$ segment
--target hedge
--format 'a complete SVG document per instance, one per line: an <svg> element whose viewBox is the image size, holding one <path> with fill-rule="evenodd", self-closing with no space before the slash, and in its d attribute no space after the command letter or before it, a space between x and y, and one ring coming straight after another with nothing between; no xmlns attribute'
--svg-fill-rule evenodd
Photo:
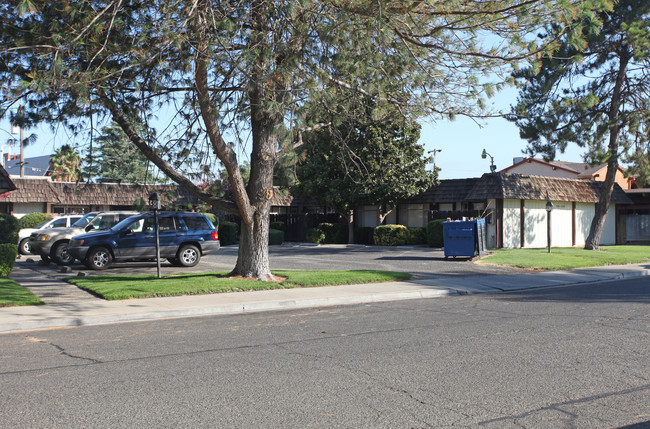
<svg viewBox="0 0 650 429"><path fill-rule="evenodd" d="M429 247L440 248L444 247L443 232L443 223L446 220L439 219L430 221L427 225L427 243Z"/></svg>
<svg viewBox="0 0 650 429"><path fill-rule="evenodd" d="M18 241L18 235L20 228L19 220L12 215L4 213L0 213L0 243L8 243L16 245Z"/></svg>
<svg viewBox="0 0 650 429"><path fill-rule="evenodd" d="M11 272L13 268L18 254L17 245L12 243L2 243L0 246L0 277L8 277Z"/></svg>
<svg viewBox="0 0 650 429"><path fill-rule="evenodd" d="M426 229L422 227L408 227L409 237L408 244L413 245L422 245L427 243L427 236Z"/></svg>
<svg viewBox="0 0 650 429"><path fill-rule="evenodd" d="M346 244L348 241L348 224L332 223L322 223L318 225L319 229L324 232L325 236L325 243L336 244Z"/></svg>
<svg viewBox="0 0 650 429"><path fill-rule="evenodd" d="M219 230L219 235L220 243L222 246L234 244L237 242L238 234L238 223L228 221L224 221L220 222L218 232Z"/></svg>
<svg viewBox="0 0 650 429"><path fill-rule="evenodd" d="M325 242L325 234L321 229L317 228L312 228L307 231L307 233L306 238L307 242L321 244Z"/></svg>
<svg viewBox="0 0 650 429"><path fill-rule="evenodd" d="M280 221L273 221L275 222L270 222L270 226L269 224L270 229L273 229L282 231L286 231L286 225L284 222Z"/></svg>
<svg viewBox="0 0 650 429"><path fill-rule="evenodd" d="M51 219L53 217L51 214L36 212L35 213L31 213L19 219L19 225L21 229L26 228L34 228L40 225L46 221Z"/></svg>
<svg viewBox="0 0 650 429"><path fill-rule="evenodd" d="M407 227L402 225L380 225L375 228L374 233L374 241L376 245L383 246L396 246L409 244L409 239L410 235Z"/></svg>
<svg viewBox="0 0 650 429"><path fill-rule="evenodd" d="M281 245L284 241L284 231L276 229L269 229L269 245Z"/></svg>

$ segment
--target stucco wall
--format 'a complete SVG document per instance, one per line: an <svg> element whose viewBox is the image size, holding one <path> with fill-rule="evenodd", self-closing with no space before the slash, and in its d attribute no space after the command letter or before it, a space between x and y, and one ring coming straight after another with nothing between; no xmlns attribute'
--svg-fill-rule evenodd
<svg viewBox="0 0 650 429"><path fill-rule="evenodd" d="M555 177L576 178L578 174L558 168L554 169L547 165L536 162L525 162L521 164L513 166L508 168L507 173L516 173L520 174L544 176Z"/></svg>
<svg viewBox="0 0 650 429"><path fill-rule="evenodd" d="M546 201L532 200L524 200L524 247L532 248L548 247L548 233L546 205ZM572 247L573 228L572 218L573 211L571 202L553 201L553 209L551 213L551 247ZM503 248L516 248L520 247L521 238L520 233L520 200L504 200L503 223ZM583 246L590 229L591 221L595 212L595 207L593 203L576 203L575 220L575 228L576 246ZM605 222L604 229L600 244L604 245L615 244L615 205L611 205Z"/></svg>

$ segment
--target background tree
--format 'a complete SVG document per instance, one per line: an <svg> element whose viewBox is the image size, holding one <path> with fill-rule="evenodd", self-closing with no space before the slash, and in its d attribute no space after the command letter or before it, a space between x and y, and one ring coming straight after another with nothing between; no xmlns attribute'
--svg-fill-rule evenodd
<svg viewBox="0 0 650 429"><path fill-rule="evenodd" d="M377 113L392 107L408 120L421 116L482 115L482 98L500 86L485 82L484 75L505 72L505 68L530 54L526 36L545 22L566 23L601 0L530 1L498 0L487 2L404 2L356 0L342 2L313 0L242 0L228 3L211 0L143 0L96 2L92 1L8 0L0 3L0 105L6 108L22 100L31 121L67 122L75 132L83 128L74 118L98 118L108 114L150 161L173 180L215 208L239 214L242 221L239 254L233 273L265 280L271 278L268 256L269 207L273 193L273 173L278 157L300 143L300 129L323 126L317 118L306 121L307 101L315 95L335 91L374 101ZM234 196L234 204L203 191L194 184L188 172L202 171L212 153L216 154L228 173ZM133 117L147 124L152 114L171 110L169 124L154 145L138 132ZM244 159L250 162L250 180L245 184L238 167ZM485 34L493 34L495 43L485 43ZM188 163L184 154L200 154Z"/></svg>
<svg viewBox="0 0 650 429"><path fill-rule="evenodd" d="M539 69L531 67L515 75L522 83L518 104L513 109L515 123L519 126L521 137L529 141L527 152L533 156L539 152L547 159L553 159L557 151L562 152L571 142L587 149L586 161L595 164L606 162L608 168L603 188L585 245L586 249L598 249L614 185L620 157L634 145L642 148L649 140L648 127L650 116L647 106L650 99L650 2L643 0L619 0L611 12L605 12L577 21L582 30L582 38L557 37L560 29L552 26L541 38L558 40L559 48L553 56L544 58Z"/></svg>
<svg viewBox="0 0 650 429"><path fill-rule="evenodd" d="M88 178L97 177L102 181L133 183L144 184L158 182L153 176L150 162L137 147L132 144L122 130L117 124L113 123L109 126L103 127L100 134L94 141L94 148L88 151L87 160L84 173Z"/></svg>
<svg viewBox="0 0 650 429"><path fill-rule="evenodd" d="M436 174L426 169L428 159L424 154L424 147L418 144L420 126L416 123L381 122L365 124L358 123L354 126L342 126L335 130L325 129L313 132L305 137L304 154L296 169L297 183L291 189L291 193L308 198L313 198L320 203L335 210L349 221L349 242L354 243L353 226L353 209L360 204L394 206L397 202L422 192L434 184ZM381 214L384 218L389 212Z"/></svg>
<svg viewBox="0 0 650 429"><path fill-rule="evenodd" d="M81 157L77 151L71 146L66 144L57 149L50 159L48 171L53 181L57 181L74 182L82 179L81 172Z"/></svg>

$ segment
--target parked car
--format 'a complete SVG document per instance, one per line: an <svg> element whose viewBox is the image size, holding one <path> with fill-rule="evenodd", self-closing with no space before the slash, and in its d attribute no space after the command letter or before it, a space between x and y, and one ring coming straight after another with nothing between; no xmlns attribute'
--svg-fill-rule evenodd
<svg viewBox="0 0 650 429"><path fill-rule="evenodd" d="M81 218L84 215L64 215L62 216L56 216L33 228L24 228L19 230L19 237L18 250L21 254L26 255L30 253L29 244L29 238L32 233L41 230L53 228L65 228L69 227Z"/></svg>
<svg viewBox="0 0 650 429"><path fill-rule="evenodd" d="M68 252L75 258L80 260L91 269L100 270L108 268L116 260L145 259L156 258L154 213L146 213L126 219L108 230L102 232L80 235L73 238L68 247ZM202 255L217 251L220 247L217 230L206 216L198 213L176 212L162 212L158 214L159 224L159 242L160 256L177 266L190 267L197 265Z"/></svg>
<svg viewBox="0 0 650 429"><path fill-rule="evenodd" d="M106 230L123 220L139 213L135 211L107 211L105 212L92 212L85 215L69 228L51 229L46 229L32 233L28 243L32 254L40 255L43 260L47 261L51 260L60 265L70 265L74 262L75 258L70 255L67 250L68 244L71 238L78 235L92 231L95 232Z"/></svg>

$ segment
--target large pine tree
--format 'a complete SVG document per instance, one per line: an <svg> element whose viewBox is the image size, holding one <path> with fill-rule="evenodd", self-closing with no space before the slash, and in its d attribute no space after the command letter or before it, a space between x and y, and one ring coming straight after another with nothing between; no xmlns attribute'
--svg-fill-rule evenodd
<svg viewBox="0 0 650 429"><path fill-rule="evenodd" d="M6 0L0 3L0 110L22 99L32 121L69 122L78 117L110 116L144 155L173 180L212 206L238 214L242 221L239 255L233 274L269 280L268 231L274 167L283 149L299 144L299 129L318 127L323 123L316 118L306 121L307 101L316 94L338 91L375 102L378 113L389 105L409 120L422 115L437 117L481 114L481 99L494 88L483 79L486 74L505 72L505 68L531 54L527 36L548 21L564 24L602 0L526 0L403 2L388 1L252 0L231 1L201 0L145 0L111 1ZM215 153L228 172L235 203L224 201L197 187L183 168L207 165L203 160L184 161L184 155L198 152L206 156ZM140 117L145 124L152 114L173 111L171 124L155 143L143 138L131 117ZM250 160L250 180L245 184L238 165ZM494 44L486 42L485 35L492 33Z"/></svg>
<svg viewBox="0 0 650 429"><path fill-rule="evenodd" d="M650 3L646 0L619 0L612 10L575 21L582 30L581 38L564 37L557 26L549 26L548 31L540 37L544 40L554 40L559 46L552 56L547 57L539 64L516 74L522 85L518 103L513 109L513 119L519 127L521 136L529 141L528 151L532 156L540 152L547 159L553 159L558 151L563 152L568 144L576 144L587 149L587 161L597 165L606 161L608 169L603 188L585 245L585 249L598 249L621 156L625 156L630 149L647 147L649 141L650 109Z"/></svg>

